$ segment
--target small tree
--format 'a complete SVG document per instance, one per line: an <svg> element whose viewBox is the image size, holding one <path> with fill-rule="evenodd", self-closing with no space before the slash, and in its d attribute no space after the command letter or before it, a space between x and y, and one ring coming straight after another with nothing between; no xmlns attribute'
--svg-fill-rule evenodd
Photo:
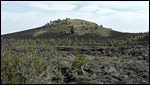
<svg viewBox="0 0 150 85"><path fill-rule="evenodd" d="M103 27L103 25L100 25L100 27Z"/></svg>
<svg viewBox="0 0 150 85"><path fill-rule="evenodd" d="M74 28L75 27L71 26L71 34L74 34Z"/></svg>

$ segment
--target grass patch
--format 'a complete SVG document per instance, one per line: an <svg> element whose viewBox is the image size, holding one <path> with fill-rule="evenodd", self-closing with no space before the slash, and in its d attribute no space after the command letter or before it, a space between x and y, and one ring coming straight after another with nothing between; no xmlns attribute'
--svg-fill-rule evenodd
<svg viewBox="0 0 150 85"><path fill-rule="evenodd" d="M36 32L33 34L33 37L41 36L48 31L45 30L40 30Z"/></svg>

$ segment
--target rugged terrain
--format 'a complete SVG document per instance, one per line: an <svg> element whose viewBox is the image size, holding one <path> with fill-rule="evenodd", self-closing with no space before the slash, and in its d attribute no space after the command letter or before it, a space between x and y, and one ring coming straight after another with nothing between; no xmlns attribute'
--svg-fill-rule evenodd
<svg viewBox="0 0 150 85"><path fill-rule="evenodd" d="M2 50L1 53L2 66L5 65L9 62L15 61L14 62L11 68L7 68L8 69L13 69L9 72L16 73L16 77L18 74L20 78L24 77L25 81L21 79L19 82L22 83L28 83L55 84L57 83L62 84L70 83L81 84L134 84L148 84L149 82L149 47L139 46L141 45L133 46L109 47L105 46L86 46L80 47L62 46L50 47L47 45L34 45L30 46L26 45L27 46L19 45L9 45L11 46L4 47L2 48L8 49L10 53L7 52ZM39 77L38 78L34 80L34 76L29 76L35 74L33 70L36 70L40 72L35 75ZM2 80L4 79L2 75L1 74L2 82L3 84L7 80ZM10 57L9 60L5 60L6 56ZM11 57L15 57L14 61L10 59ZM38 65L37 67L31 65L33 64ZM7 69L3 67L2 67L2 70ZM79 57L81 57L81 61L80 59L78 60ZM30 73L27 73L29 69ZM39 61L35 61L35 59L37 60ZM60 70L64 70L63 72ZM33 77L33 80L29 80L32 79ZM42 66L40 65L43 64Z"/></svg>
<svg viewBox="0 0 150 85"><path fill-rule="evenodd" d="M115 31L111 29L106 28L101 25L99 26L95 23L83 20L75 19L66 19L64 20L57 20L38 28L10 34L1 35L1 83L4 84L149 84L149 32L143 33L124 33Z"/></svg>

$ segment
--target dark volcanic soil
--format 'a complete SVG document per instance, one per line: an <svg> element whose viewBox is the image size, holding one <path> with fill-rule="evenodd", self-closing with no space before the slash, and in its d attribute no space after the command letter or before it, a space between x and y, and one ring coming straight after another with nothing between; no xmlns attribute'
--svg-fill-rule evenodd
<svg viewBox="0 0 150 85"><path fill-rule="evenodd" d="M131 34L129 33L123 33L115 31L113 31L111 32L111 36L106 37L95 35L78 35L72 34L74 35L69 34L57 33L46 33L41 36L35 37L33 37L33 35L34 29L30 29L32 30L27 30L14 33L13 33L2 35L0 36L6 39L14 38L15 39L48 39L52 38L57 39L62 39L66 38L70 39L74 39L74 38L87 40L91 39L96 40L100 40L98 39L105 41L103 40L112 39L123 39L125 35L126 37L127 34ZM40 29L39 27L38 29Z"/></svg>
<svg viewBox="0 0 150 85"><path fill-rule="evenodd" d="M62 71L69 75L70 74L66 72L71 72L71 74L70 75L74 77L67 77L69 83L69 79L73 78L71 82L75 82L77 81L84 84L88 83L95 84L148 84L149 82L149 47L146 47L138 45L136 46L129 46L115 47L95 46L74 47L61 46L56 47L57 51L59 55L65 55L67 56L65 60L64 58L64 62L68 65L71 65L72 63L72 59L79 55L84 54L88 55L87 60L89 64L89 65L83 67L83 74L77 74L73 73L73 70L67 71ZM15 45L8 49L8 48L7 44L5 48L7 50L9 50L14 53L21 52L25 50L22 47L22 45ZM33 47L39 52L43 52L41 51L49 50L46 45L37 45L35 46L31 46L29 47ZM97 55L100 59L99 61L95 61L94 59ZM3 55L5 51L6 50L2 51L1 49L1 55ZM64 84L66 83L64 79Z"/></svg>
<svg viewBox="0 0 150 85"><path fill-rule="evenodd" d="M77 55L84 54L89 55L91 58L95 56L99 56L101 59L101 61L97 62L95 62L91 60L89 60L90 64L89 66L85 67L85 69L90 69L95 68L97 69L97 73L96 71L94 78L89 78L90 81L91 79L93 83L100 84L102 83L107 84L136 84L143 83L143 81L145 81L149 82L149 49L148 47L138 46L124 46L122 47L117 47L119 48L111 47L90 47L78 48L74 49L65 47L59 47L57 48L59 51L64 53Z"/></svg>

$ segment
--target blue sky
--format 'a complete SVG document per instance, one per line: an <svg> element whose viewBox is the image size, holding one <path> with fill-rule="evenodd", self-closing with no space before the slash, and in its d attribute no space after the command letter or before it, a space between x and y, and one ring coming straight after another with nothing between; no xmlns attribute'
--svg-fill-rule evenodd
<svg viewBox="0 0 150 85"><path fill-rule="evenodd" d="M53 20L69 18L74 19L79 18L77 19L82 19L91 21L96 23L100 25L102 24L105 27L111 28L118 31L125 32L145 32L149 30L149 1L1 1L1 34L5 34L20 31L29 29L41 26L48 22Z"/></svg>

